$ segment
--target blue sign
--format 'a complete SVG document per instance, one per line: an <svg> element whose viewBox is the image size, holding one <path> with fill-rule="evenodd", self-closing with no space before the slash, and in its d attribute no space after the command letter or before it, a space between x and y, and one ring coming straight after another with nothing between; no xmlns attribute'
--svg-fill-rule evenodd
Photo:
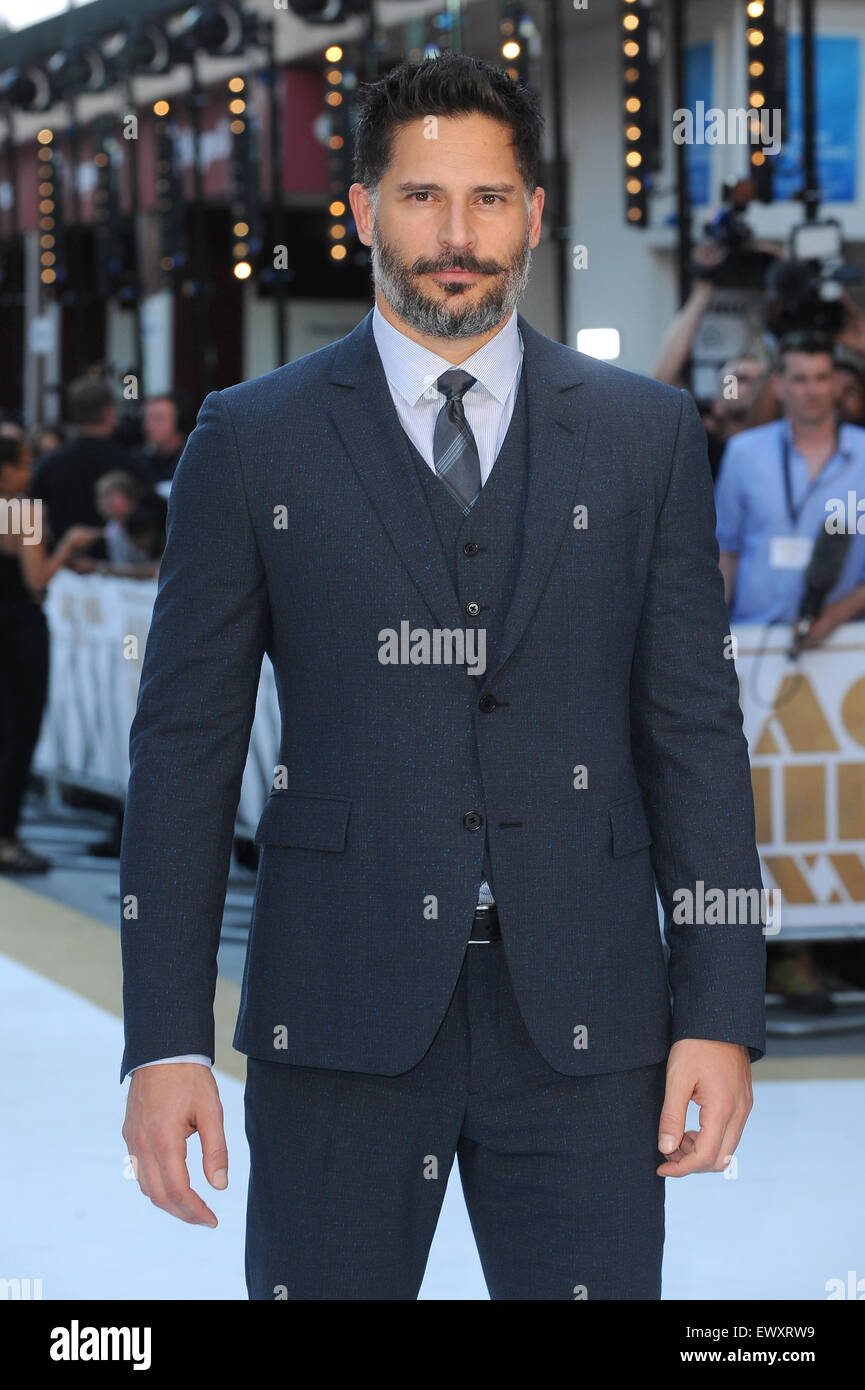
<svg viewBox="0 0 865 1390"><path fill-rule="evenodd" d="M706 111L713 106L713 45L709 42L687 47L685 53L685 105L692 112L696 110L698 101L703 101ZM711 190L710 186L712 147L706 144L689 143L686 147L686 164L689 194L693 204L707 204L710 200Z"/></svg>
<svg viewBox="0 0 865 1390"><path fill-rule="evenodd" d="M860 45L856 37L819 35L815 42L815 76L817 125L816 146L818 179L821 202L855 202L858 149ZM775 162L774 192L776 199L791 198L803 185L802 157L803 136L801 89L802 75L802 48L800 35L790 35L787 41L787 77L788 99L783 150Z"/></svg>

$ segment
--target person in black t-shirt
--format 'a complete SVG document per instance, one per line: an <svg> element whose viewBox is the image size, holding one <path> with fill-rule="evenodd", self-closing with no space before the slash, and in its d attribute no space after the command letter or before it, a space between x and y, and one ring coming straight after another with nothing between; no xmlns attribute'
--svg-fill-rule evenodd
<svg viewBox="0 0 865 1390"><path fill-rule="evenodd" d="M0 530L0 873L34 873L50 869L50 860L23 845L16 834L31 761L38 738L47 692L49 665L49 633L41 601L52 575L71 557L96 540L97 532L90 527L74 526L65 532L48 557L40 531L40 512L29 500L30 448L22 437L7 432L0 435L0 501L4 513Z"/></svg>
<svg viewBox="0 0 865 1390"><path fill-rule="evenodd" d="M72 383L67 392L69 421L76 429L76 436L40 460L32 476L31 495L43 501L51 534L48 540L49 548L73 525L102 527L102 518L97 508L94 492L96 482L107 472L119 469L134 473L144 484L149 481L147 468L131 449L116 442L111 438L117 419L117 406L111 386L103 380L86 376ZM96 559L108 558L104 542L101 538L86 552Z"/></svg>

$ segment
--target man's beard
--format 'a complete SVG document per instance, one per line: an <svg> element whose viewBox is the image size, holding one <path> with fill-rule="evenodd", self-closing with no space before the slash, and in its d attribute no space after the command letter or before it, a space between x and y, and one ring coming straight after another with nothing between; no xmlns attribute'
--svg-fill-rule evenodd
<svg viewBox="0 0 865 1390"><path fill-rule="evenodd" d="M446 253L433 262L421 256L408 266L400 260L395 250L380 237L374 218L372 234L371 259L373 281L396 314L408 325L426 336L448 339L470 338L489 332L509 316L526 286L531 265L530 228L527 221L525 240L519 250L504 266L495 261L479 261L470 254ZM460 286L457 291L450 290L448 299L433 298L424 291L419 276L439 270L460 269L497 277L472 308L461 307L459 303L467 291L483 282L451 282Z"/></svg>

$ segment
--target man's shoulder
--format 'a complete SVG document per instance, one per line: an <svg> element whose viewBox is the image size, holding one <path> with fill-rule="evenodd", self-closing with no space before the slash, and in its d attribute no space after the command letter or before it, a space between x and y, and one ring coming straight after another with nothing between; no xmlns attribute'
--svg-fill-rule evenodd
<svg viewBox="0 0 865 1390"><path fill-rule="evenodd" d="M777 419L762 425L738 431L727 440L723 456L723 466L729 475L730 469L739 465L747 469L749 475L764 468L777 468L779 441L783 420Z"/></svg>
<svg viewBox="0 0 865 1390"><path fill-rule="evenodd" d="M734 443L743 451L751 449L758 450L763 445L776 442L780 436L783 424L783 419L779 418L761 425L741 430L731 437L729 443Z"/></svg>
<svg viewBox="0 0 865 1390"><path fill-rule="evenodd" d="M677 388L647 375L589 355L548 337L532 326L523 316L519 315L519 327L524 337L534 349L533 356L536 361L548 358L563 370L603 394L617 397L624 406L640 409L647 403L652 407L672 408L678 413L682 402L682 392Z"/></svg>
<svg viewBox="0 0 865 1390"><path fill-rule="evenodd" d="M841 423L840 432L841 440L845 446L852 449L859 460L865 458L865 429L851 422L846 421Z"/></svg>
<svg viewBox="0 0 865 1390"><path fill-rule="evenodd" d="M230 409L258 408L269 402L285 401L288 393L299 400L308 399L308 392L319 388L328 380L335 357L345 338L341 338L258 376L222 389L218 394Z"/></svg>

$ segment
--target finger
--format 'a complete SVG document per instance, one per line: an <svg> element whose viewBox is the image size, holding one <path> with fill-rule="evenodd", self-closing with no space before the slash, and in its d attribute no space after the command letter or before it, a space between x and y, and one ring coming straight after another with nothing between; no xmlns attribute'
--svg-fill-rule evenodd
<svg viewBox="0 0 865 1390"><path fill-rule="evenodd" d="M665 1160L656 1170L657 1174L663 1176L680 1176L680 1164L683 1159L689 1156L694 1152L697 1136L697 1131L686 1131L677 1149L667 1156Z"/></svg>
<svg viewBox="0 0 865 1390"><path fill-rule="evenodd" d="M666 1157L666 1162L677 1162L682 1158L690 1154L694 1148L696 1137L696 1132L692 1131L686 1131L678 1147Z"/></svg>
<svg viewBox="0 0 865 1390"><path fill-rule="evenodd" d="M157 1201L155 1194L152 1198L162 1209L190 1224L201 1224L214 1227L218 1224L216 1216L191 1186L186 1161L186 1143L184 1139L156 1144L155 1153L158 1162L161 1200Z"/></svg>
<svg viewBox="0 0 865 1390"><path fill-rule="evenodd" d="M727 1126L722 1138L719 1159L720 1171L724 1171L729 1164L739 1144L750 1109L750 1105L747 1110L737 1112Z"/></svg>
<svg viewBox="0 0 865 1390"><path fill-rule="evenodd" d="M210 1185L218 1189L225 1189L228 1184L228 1154L223 1125L223 1112L220 1100L216 1096L212 1105L208 1104L201 1107L196 1117L197 1126L202 1150L202 1162L205 1175Z"/></svg>
<svg viewBox="0 0 865 1390"><path fill-rule="evenodd" d="M661 1153L667 1155L675 1151L683 1136L687 1109L693 1090L693 1082L686 1072L673 1069L667 1071L665 1095L659 1123L658 1148Z"/></svg>
<svg viewBox="0 0 865 1390"><path fill-rule="evenodd" d="M149 1196L150 1177L148 1161L143 1160L140 1145L138 1151L134 1153L128 1149L127 1156L132 1165L134 1179L143 1195Z"/></svg>
<svg viewBox="0 0 865 1390"><path fill-rule="evenodd" d="M728 1109L717 1106L711 1111L707 1102L700 1109L700 1131L696 1134L693 1150L673 1166L674 1171L663 1176L685 1176L693 1172L713 1171L720 1152L722 1138L733 1112L732 1107Z"/></svg>

